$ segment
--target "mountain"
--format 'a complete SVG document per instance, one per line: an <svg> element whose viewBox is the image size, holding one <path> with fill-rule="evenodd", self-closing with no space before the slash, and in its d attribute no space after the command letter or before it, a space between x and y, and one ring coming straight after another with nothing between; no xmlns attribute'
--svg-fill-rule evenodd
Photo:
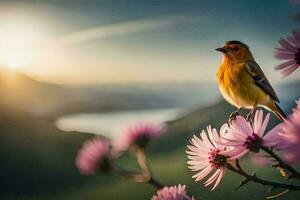
<svg viewBox="0 0 300 200"><path fill-rule="evenodd" d="M64 101L66 101L71 98L71 93L66 89L64 87L53 84L45 83L34 80L20 73L12 71L1 69L0 74L0 97L1 95L0 104L3 107L9 107L21 110L35 114L41 116L53 111L64 105Z"/></svg>
<svg viewBox="0 0 300 200"><path fill-rule="evenodd" d="M103 86L79 86L73 87L46 83L35 80L21 73L0 69L0 107L7 107L24 111L43 118L53 120L62 115L81 112L104 112L116 110L130 110L171 107L176 106L173 100L147 90L142 90L134 91L131 87L117 86Z"/></svg>
<svg viewBox="0 0 300 200"><path fill-rule="evenodd" d="M46 83L34 80L23 74L2 69L0 72L0 106L26 111L40 117L50 120L54 120L63 115L88 112L106 112L124 110L153 109L180 107L190 107L195 108L215 102L220 96L217 87L215 83L187 82L175 82L140 84L118 84L90 85L59 85ZM295 99L299 98L298 90L300 83L299 81L283 85L279 85L275 88L281 101L281 106L288 112L293 103L290 99Z"/></svg>
<svg viewBox="0 0 300 200"><path fill-rule="evenodd" d="M192 83L179 83L175 82L152 84L126 84L86 85L59 85L46 83L34 80L24 74L12 71L0 69L0 106L21 110L49 120L54 120L60 116L74 113L93 112L106 112L124 110L153 109L180 107L187 107L193 105L203 105L215 99L218 94L215 84L203 84L191 82ZM217 91L212 93L211 91Z"/></svg>
<svg viewBox="0 0 300 200"><path fill-rule="evenodd" d="M181 107L189 107L193 105L201 106L215 100L218 95L218 91L216 88L215 84L209 83L203 84L196 82L186 82L184 83L172 82L167 83L145 84L123 84L87 85L69 85L65 87L72 91L72 93L77 95L74 101L63 107L57 116L77 112L104 112L126 110L153 109Z"/></svg>

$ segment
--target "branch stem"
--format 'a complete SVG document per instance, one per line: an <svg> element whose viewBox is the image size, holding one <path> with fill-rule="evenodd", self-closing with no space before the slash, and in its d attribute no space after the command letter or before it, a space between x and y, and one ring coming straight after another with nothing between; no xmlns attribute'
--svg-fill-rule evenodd
<svg viewBox="0 0 300 200"><path fill-rule="evenodd" d="M152 177L151 177L148 182L148 183L152 185L158 189L160 189L164 187L164 185L162 185L159 181Z"/></svg>
<svg viewBox="0 0 300 200"><path fill-rule="evenodd" d="M249 182L253 182L266 186L270 186L274 188L281 188L286 189L299 191L300 190L300 186L288 184L281 183L268 181L257 177L255 174L251 175L246 172L239 167L238 168L238 169L234 167L230 164L228 164L227 167L230 170L244 177L245 177L245 179L240 186L242 186Z"/></svg>
<svg viewBox="0 0 300 200"><path fill-rule="evenodd" d="M280 167L287 170L291 173L292 177L294 177L298 179L299 181L300 179L300 173L294 168L290 165L285 162L271 149L266 147L262 147L261 149L271 156L273 158L278 162L278 167Z"/></svg>
<svg viewBox="0 0 300 200"><path fill-rule="evenodd" d="M160 182L153 177L148 176L144 174L136 172L126 169L119 167L115 169L115 172L120 176L128 179L135 182L147 183L153 186L158 189L160 189L164 187Z"/></svg>
<svg viewBox="0 0 300 200"><path fill-rule="evenodd" d="M158 180L153 177L153 174L149 168L148 163L147 165L147 160L144 149L138 148L136 149L135 150L135 154L136 158L141 170L143 175L147 177L148 177L148 183L152 185L158 189L160 189L164 187Z"/></svg>
<svg viewBox="0 0 300 200"><path fill-rule="evenodd" d="M131 150L131 152L135 157L139 166L140 170L137 172L119 167L116 167L115 170L116 173L121 176L129 179L135 182L140 182L147 183L153 186L158 189L160 189L164 187L165 186L158 181L158 180L153 177L153 175L148 166L146 156L144 150L140 148L135 148Z"/></svg>

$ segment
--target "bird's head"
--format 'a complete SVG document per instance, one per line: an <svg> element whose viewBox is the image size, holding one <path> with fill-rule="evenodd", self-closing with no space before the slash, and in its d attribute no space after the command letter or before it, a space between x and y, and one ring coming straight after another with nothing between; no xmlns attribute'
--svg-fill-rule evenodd
<svg viewBox="0 0 300 200"><path fill-rule="evenodd" d="M225 43L223 47L219 48L216 49L216 50L221 52L224 54L224 58L230 60L232 60L238 62L244 62L250 59L254 59L253 58L248 46L245 44L239 41L229 41Z"/></svg>

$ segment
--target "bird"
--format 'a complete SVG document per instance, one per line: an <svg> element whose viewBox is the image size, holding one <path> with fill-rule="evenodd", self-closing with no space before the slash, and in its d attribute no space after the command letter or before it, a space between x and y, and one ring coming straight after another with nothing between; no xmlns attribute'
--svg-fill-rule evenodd
<svg viewBox="0 0 300 200"><path fill-rule="evenodd" d="M280 102L278 96L260 67L255 60L248 45L236 40L228 41L220 48L215 49L223 54L222 61L217 73L217 82L221 93L225 100L237 108L237 110L231 113L229 121L234 120L242 109L251 109L247 116L248 121L252 119L254 111L258 107L263 107L274 113L279 120L284 121L286 116L283 110L279 107L278 103Z"/></svg>

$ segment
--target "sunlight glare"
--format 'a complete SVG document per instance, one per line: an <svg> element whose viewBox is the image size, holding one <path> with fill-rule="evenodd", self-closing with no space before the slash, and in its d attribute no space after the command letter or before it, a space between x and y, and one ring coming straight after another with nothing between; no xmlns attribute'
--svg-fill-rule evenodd
<svg viewBox="0 0 300 200"><path fill-rule="evenodd" d="M40 43L41 39L41 35L38 30L34 29L34 27L28 24L22 23L12 22L8 22L0 25L0 64L8 68L15 70L22 67L31 60L34 54L34 47Z"/></svg>

